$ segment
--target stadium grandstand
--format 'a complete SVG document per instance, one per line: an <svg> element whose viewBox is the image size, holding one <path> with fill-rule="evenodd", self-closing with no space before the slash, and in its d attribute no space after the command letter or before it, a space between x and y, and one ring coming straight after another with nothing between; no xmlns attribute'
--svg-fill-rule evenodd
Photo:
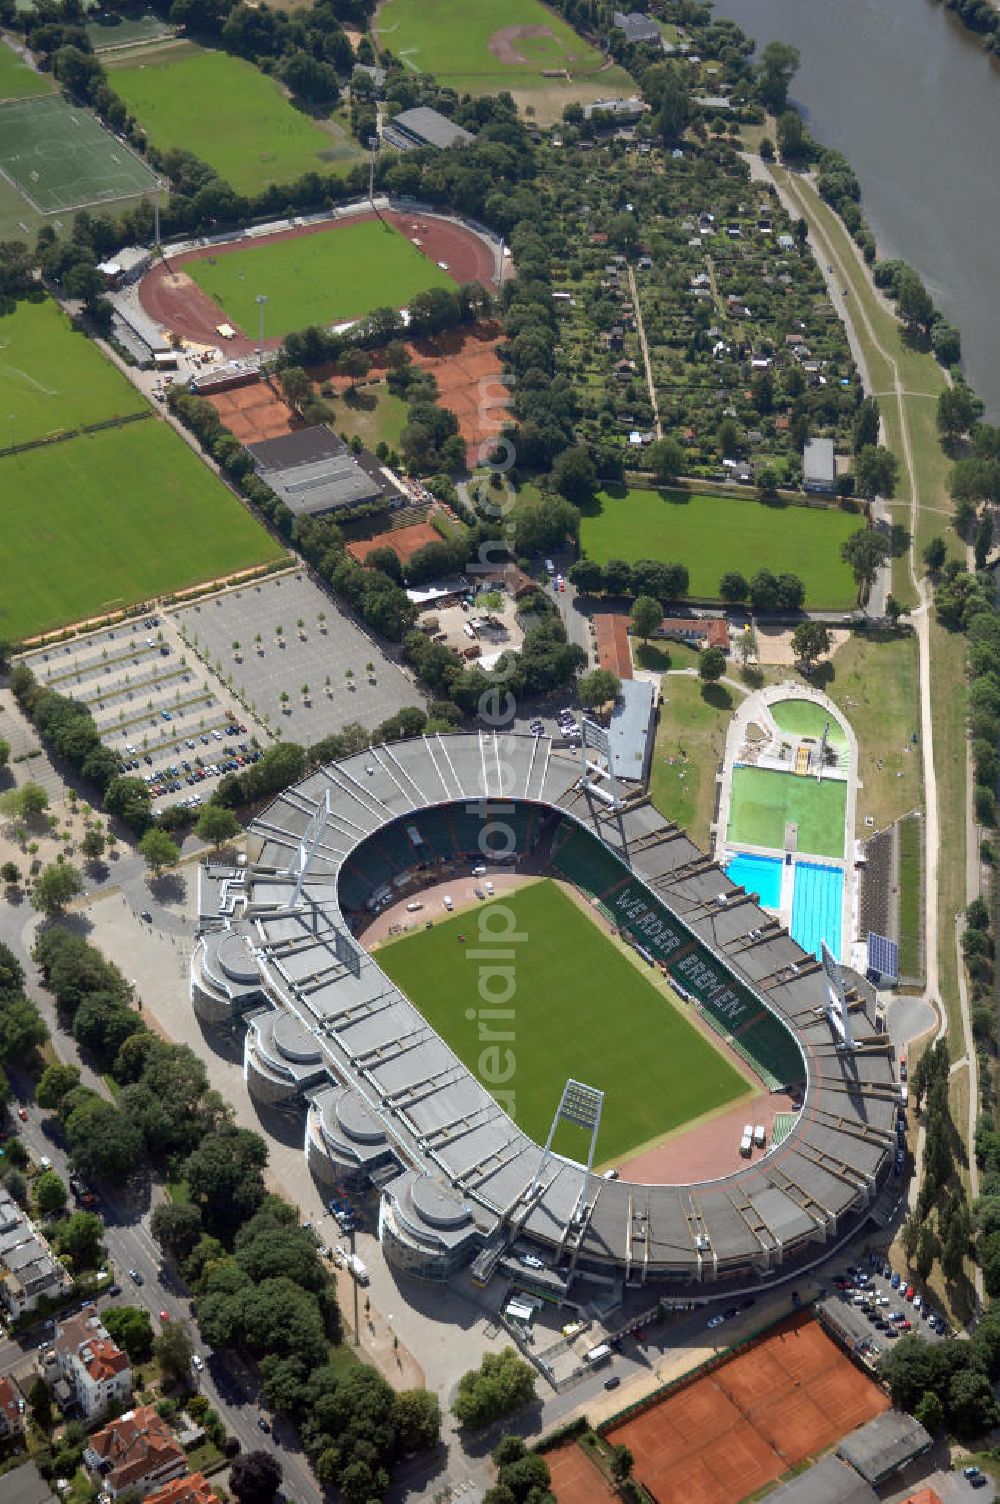
<svg viewBox="0 0 1000 1504"><path fill-rule="evenodd" d="M867 1221L892 1171L898 1096L891 1043L876 1019L874 989L846 969L842 977L852 1022L848 1046L832 1023L829 986L821 965L640 794L612 800L595 792L576 757L544 737L455 732L379 746L322 768L282 793L251 825L245 866L204 865L199 874L199 929L189 971L193 1007L206 1024L245 1026L245 1077L256 1098L302 1111L305 1154L317 1182L380 1189L379 1234L386 1257L401 1270L441 1281L471 1263L473 1278L484 1283L514 1246L536 1250L555 1294L589 1278L614 1287L664 1281L671 1297L746 1287L757 1279L789 1276ZM517 1126L366 951L361 933L374 914L468 868L470 860L551 870L585 892L615 927L740 1054L766 1087L792 1088L800 1104L779 1144L736 1171L699 1183L646 1185L607 1178L542 1149Z"/></svg>

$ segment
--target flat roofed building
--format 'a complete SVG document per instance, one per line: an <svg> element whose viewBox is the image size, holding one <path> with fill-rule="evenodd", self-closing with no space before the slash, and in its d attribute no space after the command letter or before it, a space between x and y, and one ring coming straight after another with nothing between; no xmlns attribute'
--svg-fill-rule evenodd
<svg viewBox="0 0 1000 1504"><path fill-rule="evenodd" d="M432 147L440 149L471 143L474 139L472 134L437 111L428 107L419 107L403 111L392 119L385 128L383 134L390 143L403 150L419 147Z"/></svg>
<svg viewBox="0 0 1000 1504"><path fill-rule="evenodd" d="M316 515L384 501L391 505L402 502L404 498L387 484L374 457L363 453L357 457L344 442L325 425L316 425L283 436L247 446L258 474L294 515Z"/></svg>
<svg viewBox="0 0 1000 1504"><path fill-rule="evenodd" d="M65 1268L54 1256L46 1241L36 1230L33 1224L5 1189L0 1188L0 1298L13 1318L35 1309L40 1296L57 1294L70 1288L71 1280Z"/></svg>
<svg viewBox="0 0 1000 1504"><path fill-rule="evenodd" d="M888 1410L853 1431L839 1443L836 1449L837 1456L848 1462L874 1488L929 1450L932 1444L931 1434L913 1417L899 1410Z"/></svg>
<svg viewBox="0 0 1000 1504"><path fill-rule="evenodd" d="M810 439L804 446L803 461L803 488L807 491L822 494L828 494L834 492L836 475L833 440L828 438Z"/></svg>

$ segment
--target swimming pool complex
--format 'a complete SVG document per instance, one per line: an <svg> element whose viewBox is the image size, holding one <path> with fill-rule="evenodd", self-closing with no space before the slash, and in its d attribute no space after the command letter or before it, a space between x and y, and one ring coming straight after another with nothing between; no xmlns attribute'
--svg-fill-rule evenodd
<svg viewBox="0 0 1000 1504"><path fill-rule="evenodd" d="M746 853L740 853L726 864L725 870L730 879L741 886L749 893L757 893L762 906L774 910L780 908L782 877L782 862L780 858Z"/></svg>
<svg viewBox="0 0 1000 1504"><path fill-rule="evenodd" d="M795 772L738 764L732 770L727 839L735 844L784 849L786 824L793 823L797 828L797 850L810 855L840 858L844 852L847 785L844 780L799 775Z"/></svg>
<svg viewBox="0 0 1000 1504"><path fill-rule="evenodd" d="M771 702L768 708L772 719L779 730L793 736L819 739L826 727L830 746L846 747L847 739L844 730L836 719L821 705L802 699L785 699Z"/></svg>
<svg viewBox="0 0 1000 1504"><path fill-rule="evenodd" d="M820 957L820 943L824 940L836 960L841 960L843 893L845 877L842 869L821 864L801 861L795 863L791 935L803 949Z"/></svg>

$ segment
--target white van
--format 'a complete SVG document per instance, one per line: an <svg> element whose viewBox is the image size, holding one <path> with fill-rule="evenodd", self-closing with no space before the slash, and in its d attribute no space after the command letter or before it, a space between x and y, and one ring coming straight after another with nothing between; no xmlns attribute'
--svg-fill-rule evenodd
<svg viewBox="0 0 1000 1504"><path fill-rule="evenodd" d="M443 902L444 906L449 912L453 910L454 906L453 900L450 895L445 895L443 898Z"/></svg>
<svg viewBox="0 0 1000 1504"><path fill-rule="evenodd" d="M554 563L551 559L547 558L545 560L545 568L547 573L550 577L555 575L555 568Z"/></svg>
<svg viewBox="0 0 1000 1504"><path fill-rule="evenodd" d="M763 1125L756 1125L754 1131L753 1138L754 1146L761 1149L765 1148L766 1140L765 1129Z"/></svg>

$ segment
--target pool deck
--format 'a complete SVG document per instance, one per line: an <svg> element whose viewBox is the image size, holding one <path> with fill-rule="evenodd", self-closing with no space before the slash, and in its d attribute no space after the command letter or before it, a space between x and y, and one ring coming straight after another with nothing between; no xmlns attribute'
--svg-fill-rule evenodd
<svg viewBox="0 0 1000 1504"><path fill-rule="evenodd" d="M791 699L806 700L820 707L842 731L846 744L846 768L829 775L847 783L842 851L840 858L801 853L802 859L844 870L841 961L859 967L863 974L866 962L864 943L857 941L859 884L856 875L854 832L858 791L862 786L858 778L859 756L855 732L836 705L823 692L799 681L789 681L750 693L739 705L728 728L721 782L718 819L712 830L715 857L722 865L739 853L785 858L786 849L752 845L727 838L731 807L733 767L746 760L743 755L751 724L759 727L773 738L769 744L760 743L761 754L755 760L755 765L784 772L789 776L814 777L813 773L795 776L793 762L780 762L773 748L782 741L796 741L795 735L775 725L768 708L772 702ZM781 924L791 930L795 862L800 854L793 852L792 863L782 867L781 905L776 912Z"/></svg>

